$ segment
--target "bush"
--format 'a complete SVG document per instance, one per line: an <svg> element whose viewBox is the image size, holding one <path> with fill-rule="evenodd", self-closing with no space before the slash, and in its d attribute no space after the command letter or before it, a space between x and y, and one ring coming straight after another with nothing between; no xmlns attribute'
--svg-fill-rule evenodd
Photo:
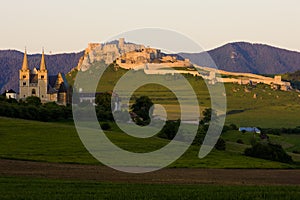
<svg viewBox="0 0 300 200"><path fill-rule="evenodd" d="M195 139L194 139L192 144L195 145L202 145L203 141L205 137L206 132L205 127L201 126L199 126L197 133L195 137Z"/></svg>
<svg viewBox="0 0 300 200"><path fill-rule="evenodd" d="M102 131L103 130L110 130L111 128L111 127L108 123L105 123L101 124Z"/></svg>
<svg viewBox="0 0 300 200"><path fill-rule="evenodd" d="M236 142L240 144L244 144L243 140L242 139L238 139Z"/></svg>
<svg viewBox="0 0 300 200"><path fill-rule="evenodd" d="M226 148L226 143L224 139L221 138L220 137L215 145L215 149L222 151L224 151Z"/></svg>
<svg viewBox="0 0 300 200"><path fill-rule="evenodd" d="M234 124L230 124L229 126L231 130L238 130L238 127Z"/></svg>
<svg viewBox="0 0 300 200"><path fill-rule="evenodd" d="M286 163L290 163L293 162L292 158L285 152L281 145L277 144L265 143L255 143L251 148L247 148L245 151L245 155L247 156L265 159L268 160L277 161Z"/></svg>
<svg viewBox="0 0 300 200"><path fill-rule="evenodd" d="M158 135L158 137L159 137L171 140L176 136L180 123L180 121L179 120L175 121L168 120L165 125L162 129Z"/></svg>

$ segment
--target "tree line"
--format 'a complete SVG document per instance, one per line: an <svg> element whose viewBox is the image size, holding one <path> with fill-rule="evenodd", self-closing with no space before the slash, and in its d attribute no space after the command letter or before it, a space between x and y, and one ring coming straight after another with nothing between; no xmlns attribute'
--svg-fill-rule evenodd
<svg viewBox="0 0 300 200"><path fill-rule="evenodd" d="M24 101L22 100L18 101L14 99L6 99L4 96L0 95L0 116L4 116L6 117L26 119L30 120L45 121L43 122L59 121L72 120L72 111L71 106L65 106L59 105L54 102L51 102L42 104L40 98L36 97L27 97Z"/></svg>

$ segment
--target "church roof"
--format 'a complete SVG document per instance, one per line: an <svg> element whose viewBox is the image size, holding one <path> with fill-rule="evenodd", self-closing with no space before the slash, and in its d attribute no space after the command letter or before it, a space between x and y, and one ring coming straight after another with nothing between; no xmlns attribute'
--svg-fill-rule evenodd
<svg viewBox="0 0 300 200"><path fill-rule="evenodd" d="M46 69L46 64L45 59L44 50L43 48L41 61L40 65L40 69L41 71L45 71Z"/></svg>
<svg viewBox="0 0 300 200"><path fill-rule="evenodd" d="M25 48L24 58L23 59L22 70L28 70L29 69L28 66L27 53L26 49Z"/></svg>
<svg viewBox="0 0 300 200"><path fill-rule="evenodd" d="M52 86L50 87L55 88L55 86L57 79L57 75L50 75L52 76L48 76L48 82L49 86Z"/></svg>
<svg viewBox="0 0 300 200"><path fill-rule="evenodd" d="M67 92L68 87L69 87L66 79L64 75L64 74L59 73L58 75L53 75L48 77L48 93L52 93L63 92Z"/></svg>

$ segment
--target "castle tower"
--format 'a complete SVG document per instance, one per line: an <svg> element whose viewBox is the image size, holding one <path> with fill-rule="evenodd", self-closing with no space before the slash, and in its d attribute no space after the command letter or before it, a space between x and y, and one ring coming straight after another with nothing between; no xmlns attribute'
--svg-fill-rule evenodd
<svg viewBox="0 0 300 200"><path fill-rule="evenodd" d="M125 49L124 48L125 43L125 39L124 38L120 38L119 40L119 44L118 45L121 50Z"/></svg>
<svg viewBox="0 0 300 200"><path fill-rule="evenodd" d="M30 71L28 66L27 51L25 48L24 59L23 57L23 62L21 70L19 70L19 90L20 98L23 99L27 98L29 95L30 97L29 93L30 75Z"/></svg>
<svg viewBox="0 0 300 200"><path fill-rule="evenodd" d="M36 96L39 96L42 102L46 102L48 99L47 93L48 81L48 72L46 66L44 51L44 49L43 48L41 61L40 66L40 70L39 68L37 75L38 73L38 86L39 94Z"/></svg>

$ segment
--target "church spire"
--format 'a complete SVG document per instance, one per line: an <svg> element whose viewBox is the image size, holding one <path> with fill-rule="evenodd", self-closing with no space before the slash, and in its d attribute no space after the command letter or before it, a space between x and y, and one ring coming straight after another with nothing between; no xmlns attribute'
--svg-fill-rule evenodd
<svg viewBox="0 0 300 200"><path fill-rule="evenodd" d="M45 71L46 69L45 57L44 53L44 49L43 47L41 62L40 67L40 71Z"/></svg>
<svg viewBox="0 0 300 200"><path fill-rule="evenodd" d="M24 71L29 69L28 66L27 53L26 47L25 46L25 51L23 60L22 69Z"/></svg>

